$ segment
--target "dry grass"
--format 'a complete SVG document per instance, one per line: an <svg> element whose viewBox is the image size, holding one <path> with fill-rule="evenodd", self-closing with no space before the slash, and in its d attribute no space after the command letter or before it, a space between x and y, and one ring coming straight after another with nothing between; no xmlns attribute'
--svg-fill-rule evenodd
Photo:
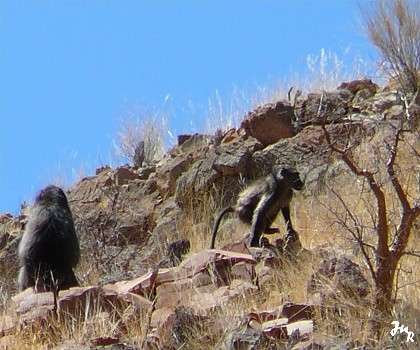
<svg viewBox="0 0 420 350"><path fill-rule="evenodd" d="M322 260L320 250L327 250L338 255L346 254L361 266L368 281L372 283L371 277L354 241L343 226L343 222L349 226L359 223L365 228L367 241L375 242L373 199L363 183L349 173L339 175L331 173L321 191L305 191L295 197L292 209L292 220L305 248L311 250L312 254L305 255L297 264L284 261L282 265L272 269L268 280L262 285L260 290L235 298L221 308L213 310L203 325L192 327L185 349L209 349L220 343L228 333L240 326L244 317L252 311L277 307L287 302L304 303L315 301L307 291L307 282ZM122 311L118 308L105 309L100 305L94 305L76 316L66 316L49 320L48 324L40 323L25 327L14 335L0 340L5 349L52 349L63 344L67 349L82 348L93 339L115 335L123 342L138 347L144 340L147 311L127 308ZM368 301L347 298L335 293L331 299L323 300L323 307L317 310L315 321L316 325L315 335L322 338L356 340L364 343L373 341L369 335L373 311ZM192 200L182 221L161 240L160 255L164 253L164 243L183 238L190 240L192 253L208 249L215 215L226 205L226 191L223 187L201 197L199 203ZM410 330L420 333L419 315L420 305L420 267L418 257L407 256L402 259L396 282L397 301L393 313L393 317L408 326ZM407 138L398 155L398 167L402 182L412 201L419 200L418 175L418 164L413 163L413 150L420 152L419 139L414 135ZM374 147L385 135L377 135L375 139L359 148L357 157L369 166L371 161L381 159L381 150ZM221 229L215 245L219 248L224 243L242 239L248 228L243 225L235 225L235 229ZM419 251L420 223L418 219L410 241L410 249ZM397 221L400 209L397 202L392 199L392 192L387 189L392 214L390 224ZM99 279L100 271L90 271L89 258L78 269L82 274L89 270L89 280L94 282ZM379 342L375 343L379 348L389 339L390 319L384 319L383 334ZM346 219L346 211L337 195L333 191L344 199L357 221L339 221ZM272 241L284 235L284 221L280 216L274 226L281 228L281 233L270 237ZM127 321L122 329L120 319Z"/></svg>
<svg viewBox="0 0 420 350"><path fill-rule="evenodd" d="M287 302L301 303L317 302L307 291L308 280L321 263L321 249L330 251L338 255L347 254L361 266L367 279L371 282L371 277L355 244L338 219L345 217L341 201L331 192L332 188L342 196L358 221L365 226L367 239L375 243L374 228L372 224L372 199L362 183L349 173L331 176L322 190L314 192L307 190L296 196L293 203L292 216L295 228L299 232L303 246L313 252L300 259L299 263L284 262L270 271L269 279L262 285L261 289L233 299L221 308L211 311L204 323L191 327L184 349L209 349L221 344L227 335L241 325L245 317L252 311L275 308ZM75 316L66 316L49 320L48 324L42 323L27 326L15 335L4 338L1 343L7 349L52 349L60 345L67 349L79 349L99 337L118 336L121 342L139 347L144 339L147 311L128 308L121 312L119 308L106 309L94 303L91 307ZM392 319L383 318L383 334L379 340L370 339L370 324L373 312L369 298L362 300L348 298L333 292L316 312L314 338L330 339L332 343L338 339L373 344L378 348L384 347L389 338ZM193 253L208 248L214 215L227 204L223 199L225 192L220 191L201 197L199 206L192 201L183 222L165 238L169 241L182 238L190 239ZM396 282L397 301L392 317L408 326L410 330L419 333L420 287L420 268L417 257L409 256L402 259ZM398 165L403 185L413 201L419 198L417 179L418 170L413 163L413 149L419 151L419 141L413 135L406 138L398 156ZM225 242L241 239L247 231L247 227L238 225L236 230L220 232L217 241L219 247ZM419 250L420 222L417 222L411 238L409 249ZM367 162L367 155L379 156L363 144L359 156ZM390 209L397 215L399 211L397 204L391 201ZM275 224L283 230L284 224L280 216ZM272 241L285 233L281 233L277 236L271 236ZM121 319L125 320L125 327L121 328ZM331 288L326 284L325 289Z"/></svg>
<svg viewBox="0 0 420 350"><path fill-rule="evenodd" d="M261 290L236 298L210 314L205 322L206 328L196 326L192 328L185 349L205 349L212 348L223 340L229 333L241 325L241 321L251 312L257 310L274 308L287 302L302 303L312 302L312 298L307 292L307 282L322 260L318 254L308 256L298 264L285 263L277 268L272 269L269 280L263 284ZM143 341L146 312L127 309L116 317L117 310L110 312L97 306L77 317L66 317L50 320L48 324L38 324L31 327L25 327L24 331L6 339L8 349L50 349L61 344L67 344L66 349L70 349L70 343L76 350L83 344L89 344L90 340L117 334L121 340L136 347ZM372 310L368 303L335 295L332 299L324 300L322 309L318 310L315 317L316 327L315 335L332 341L338 337L350 340L357 340L365 344L369 339L369 322L372 316ZM394 312L395 318L406 325L413 331L419 331L418 314L414 311L420 309L420 271L417 258L409 257L403 260L397 277L398 299ZM299 209L299 215L295 215L296 229L300 232L304 246L312 248L322 245L328 249L333 249L338 255L341 251L348 254L349 241L343 237L339 240L333 238L340 237L342 233L326 229L323 222L328 222L328 218L321 220L311 220L313 230L308 230L308 206L296 199L296 205ZM193 252L208 247L208 239L203 240L203 233L192 230L191 234ZM384 326L383 342L387 340L391 320L383 320ZM131 320L124 324L130 327L119 333L119 321L120 317ZM244 232L238 231L236 239L241 238ZM317 217L322 217L323 212L320 206Z"/></svg>
<svg viewBox="0 0 420 350"><path fill-rule="evenodd" d="M321 48L319 53L306 56L305 68L304 72L301 76L294 74L290 74L286 77L277 81L268 82L267 85L258 85L253 90L248 90L234 86L231 92L224 98L217 90L214 97L209 99L206 123L206 132L211 134L218 130L226 131L233 127L239 127L241 122L248 113L258 107L269 103L273 103L282 100L288 101L289 97L293 100L289 102L293 103L294 97L297 91L304 96L312 92L327 91L334 91L342 82L374 76L373 63L362 59L359 55L348 48L341 53L334 52ZM289 96L289 89L293 87L293 89Z"/></svg>
<svg viewBox="0 0 420 350"><path fill-rule="evenodd" d="M30 324L22 325L20 329L16 329L15 334L6 337L0 340L0 346L4 349L20 349L24 350L43 349L84 349L91 348L96 342L100 343L101 339L111 338L115 338L122 342L135 347L142 343L145 336L145 329L147 314L147 309L134 308L130 306L123 308L121 306L101 305L95 300L87 300L85 304L78 307L73 313L61 312L59 316L52 316L41 321L34 321Z"/></svg>

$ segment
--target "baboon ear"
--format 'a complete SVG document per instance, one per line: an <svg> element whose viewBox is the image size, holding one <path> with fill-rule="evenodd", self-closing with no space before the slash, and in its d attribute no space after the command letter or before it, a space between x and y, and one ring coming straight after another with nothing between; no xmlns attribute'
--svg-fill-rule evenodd
<svg viewBox="0 0 420 350"><path fill-rule="evenodd" d="M283 178L289 175L287 174L290 174L290 171L286 168L281 168L279 172L282 178Z"/></svg>
<svg viewBox="0 0 420 350"><path fill-rule="evenodd" d="M279 181L283 180L285 176L287 171L285 171L287 170L281 167L278 167L275 172L275 178Z"/></svg>

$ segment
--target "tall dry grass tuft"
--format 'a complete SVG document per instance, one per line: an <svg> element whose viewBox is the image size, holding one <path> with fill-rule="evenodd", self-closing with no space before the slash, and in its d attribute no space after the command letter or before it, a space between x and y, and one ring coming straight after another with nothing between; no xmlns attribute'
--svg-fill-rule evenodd
<svg viewBox="0 0 420 350"><path fill-rule="evenodd" d="M157 113L146 114L141 117L132 115L120 121L120 129L117 135L117 141L114 141L115 154L118 160L128 160L135 166L140 166L150 164L162 157L164 153L164 139L166 127L166 122L165 118Z"/></svg>
<svg viewBox="0 0 420 350"><path fill-rule="evenodd" d="M308 55L306 58L306 64L307 72L304 79L297 79L296 84L299 89L306 93L317 91L333 91L344 81L348 81L365 77L369 75L369 64L356 54L351 53L350 47L346 49L343 54L338 54L335 52L321 48L319 55ZM353 62L349 64L344 63L351 57L353 58Z"/></svg>

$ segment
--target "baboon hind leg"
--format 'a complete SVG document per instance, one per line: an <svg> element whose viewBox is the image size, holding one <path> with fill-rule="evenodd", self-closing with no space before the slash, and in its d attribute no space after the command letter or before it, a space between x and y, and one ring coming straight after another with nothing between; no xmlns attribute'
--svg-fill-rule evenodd
<svg viewBox="0 0 420 350"><path fill-rule="evenodd" d="M269 235L278 233L280 232L279 228L275 227L267 227L266 229L265 227L264 233Z"/></svg>
<svg viewBox="0 0 420 350"><path fill-rule="evenodd" d="M35 279L33 278L33 274L32 270L29 266L25 265L23 266L22 266L19 272L18 281L20 291L22 291L30 287L34 287L35 285Z"/></svg>
<svg viewBox="0 0 420 350"><path fill-rule="evenodd" d="M274 214L268 215L265 221L264 230L263 228L263 233L269 235L276 234L280 232L280 229L277 227L271 227L278 215L278 211L277 210Z"/></svg>
<svg viewBox="0 0 420 350"><path fill-rule="evenodd" d="M263 232L270 228L271 221L267 214L270 208L274 205L276 201L276 196L272 195L267 195L262 198L259 204L255 210L253 217L251 232L251 244L250 242L251 247L258 247L260 244L260 238Z"/></svg>

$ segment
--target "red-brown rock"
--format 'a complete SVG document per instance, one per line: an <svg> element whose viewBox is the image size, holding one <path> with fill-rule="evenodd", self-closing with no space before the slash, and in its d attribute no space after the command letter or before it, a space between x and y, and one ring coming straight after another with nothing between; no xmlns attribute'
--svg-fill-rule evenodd
<svg viewBox="0 0 420 350"><path fill-rule="evenodd" d="M280 101L276 103L270 103L260 107L249 113L245 119L241 124L241 129L245 130L247 134L253 136L265 146L275 143L281 139L291 137L295 135L294 127L292 123L294 118L294 114L293 109L287 101Z"/></svg>

